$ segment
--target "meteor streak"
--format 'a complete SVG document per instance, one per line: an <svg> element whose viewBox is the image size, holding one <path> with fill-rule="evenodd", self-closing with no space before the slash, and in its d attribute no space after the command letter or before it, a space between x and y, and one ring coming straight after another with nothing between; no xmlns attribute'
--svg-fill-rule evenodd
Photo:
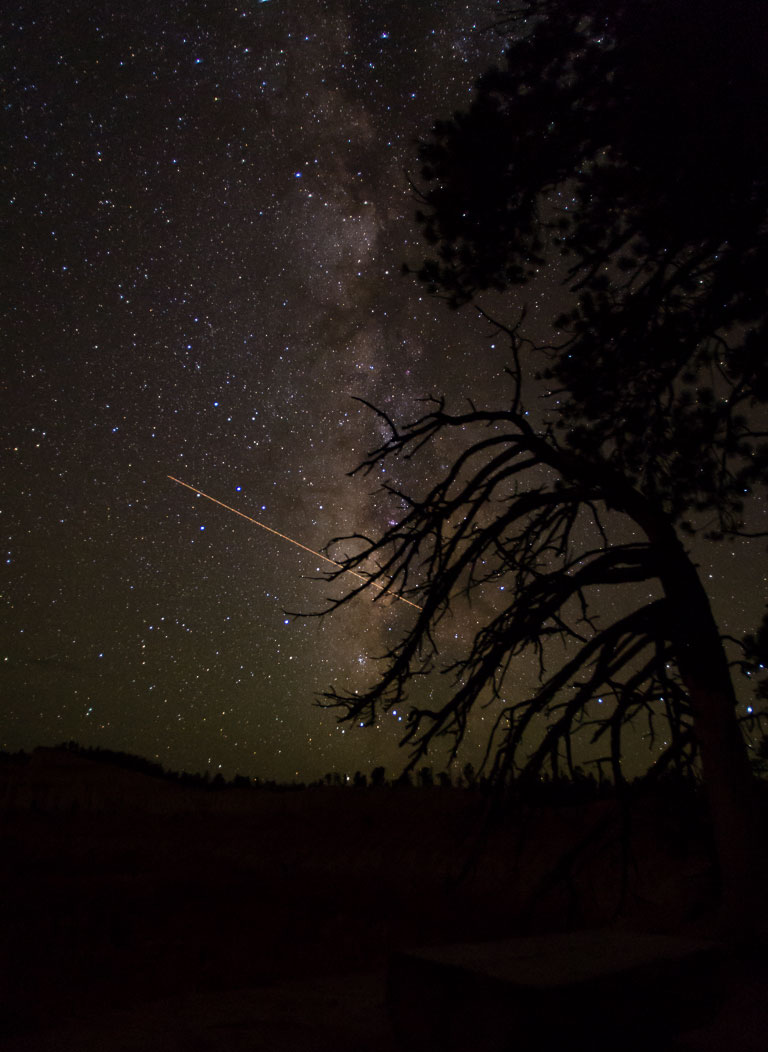
<svg viewBox="0 0 768 1052"><path fill-rule="evenodd" d="M296 540L272 528L200 490L200 489L168 474L169 479L220 506L275 535L289 542L320 559L326 561L344 572L351 574L360 580L373 586L379 590L419 610L424 609L415 603L360 574L353 570L347 568L336 561L310 548Z"/></svg>

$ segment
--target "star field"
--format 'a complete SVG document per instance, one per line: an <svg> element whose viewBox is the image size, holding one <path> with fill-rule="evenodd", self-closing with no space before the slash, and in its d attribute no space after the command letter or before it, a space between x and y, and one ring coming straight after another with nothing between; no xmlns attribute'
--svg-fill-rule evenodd
<svg viewBox="0 0 768 1052"><path fill-rule="evenodd" d="M483 399L497 393L505 356L474 318L452 315L399 273L403 260L421 258L407 171L415 168L415 139L468 98L475 77L501 54L502 40L486 30L494 4L337 0L100 5L15 2L0 16L8 151L3 209L6 259L1 334L5 368L3 696L0 748L11 750L69 740L139 753L175 769L220 770L288 780L404 762L397 749L402 713L390 715L382 729L342 729L311 701L327 685L355 689L412 614L403 604L362 599L328 619L293 619L286 611L317 611L345 585L319 582L327 566L168 480L171 474L315 550L347 532L376 533L400 510L396 501L376 491L376 479L346 475L383 436L381 425L354 397L379 405L394 418L413 417L419 398L434 391ZM729 632L756 624L762 599L745 541L712 564ZM394 480L419 486L443 463L439 449Z"/></svg>
<svg viewBox="0 0 768 1052"><path fill-rule="evenodd" d="M378 439L375 421L354 394L407 416L438 375L465 373L469 344L446 336L442 312L398 273L415 237L406 167L413 164L414 142L441 109L462 102L477 75L500 50L500 40L479 30L475 5L329 3L273 3L76 6L17 4L3 16L4 68L9 72L5 114L11 143L5 210L8 258L3 329L7 376L5 698L2 748L11 749L70 739L143 753L173 767L237 769L267 777L308 777L394 758L397 733L367 732L349 746L334 718L311 705L315 691L360 677L408 613L365 600L329 621L289 619L285 610L320 610L329 587L314 581L323 564L167 481L172 473L318 550L334 535L379 529L391 513L370 481L348 480L346 474Z"/></svg>

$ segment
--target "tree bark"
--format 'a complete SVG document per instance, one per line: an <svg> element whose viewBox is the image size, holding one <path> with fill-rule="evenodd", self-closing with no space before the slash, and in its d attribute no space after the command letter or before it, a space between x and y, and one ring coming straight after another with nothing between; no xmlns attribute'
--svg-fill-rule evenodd
<svg viewBox="0 0 768 1052"><path fill-rule="evenodd" d="M659 560L660 579L669 605L672 638L676 646L678 668L690 699L695 735L699 746L703 778L709 805L721 879L723 935L741 942L768 934L768 913L765 896L768 871L768 849L744 737L737 722L736 699L727 658L710 603L696 568L670 524L651 539Z"/></svg>

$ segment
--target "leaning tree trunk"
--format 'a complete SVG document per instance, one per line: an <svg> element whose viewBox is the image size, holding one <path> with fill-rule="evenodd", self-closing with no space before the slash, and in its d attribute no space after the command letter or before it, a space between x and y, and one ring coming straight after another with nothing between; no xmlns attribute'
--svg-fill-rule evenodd
<svg viewBox="0 0 768 1052"><path fill-rule="evenodd" d="M652 540L660 561L660 577L668 602L679 671L690 699L695 734L700 750L703 777L708 800L721 877L723 934L740 941L768 932L768 909L765 901L768 849L745 742L737 720L735 694L725 651L706 593L693 562L669 523Z"/></svg>

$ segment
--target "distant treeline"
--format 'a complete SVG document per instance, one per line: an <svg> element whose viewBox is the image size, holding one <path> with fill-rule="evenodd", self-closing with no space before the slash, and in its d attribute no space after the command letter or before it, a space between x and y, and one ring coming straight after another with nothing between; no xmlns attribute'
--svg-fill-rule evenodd
<svg viewBox="0 0 768 1052"><path fill-rule="evenodd" d="M50 751L64 751L98 763L105 764L183 786L210 791L221 791L230 789L295 791L311 788L370 790L389 788L408 790L456 789L490 793L493 787L487 778L477 773L471 763L466 763L459 772L435 771L429 766L399 772L390 777L384 766L374 767L369 774L358 770L351 775L333 771L314 781L284 783L236 774L228 781L220 771L212 775L209 771L192 773L167 770L159 763L131 753L92 746L88 747L68 740ZM548 804L584 802L616 796L616 787L600 765L596 764L595 773L576 766L572 777L522 782L509 788L508 795L519 800ZM648 787L649 783L662 788L698 792L698 783L692 774L668 773L652 780L644 777L621 787L631 792ZM27 754L0 752L0 763L26 763L30 758Z"/></svg>

